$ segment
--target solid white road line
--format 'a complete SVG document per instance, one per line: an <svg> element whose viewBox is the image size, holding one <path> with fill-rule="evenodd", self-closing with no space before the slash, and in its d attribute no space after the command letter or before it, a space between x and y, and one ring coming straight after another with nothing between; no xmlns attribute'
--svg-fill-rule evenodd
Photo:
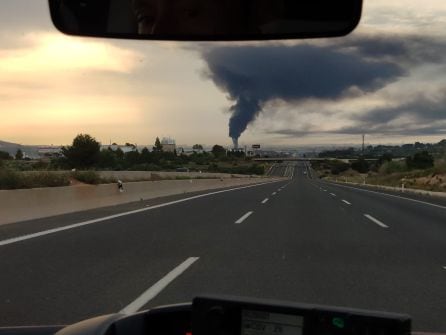
<svg viewBox="0 0 446 335"><path fill-rule="evenodd" d="M121 217L130 215L155 209L164 207L176 204L222 193L240 190L264 185L276 182L278 181L273 181L264 183L245 186L229 189L207 193L185 198L173 201L139 209L116 214L86 221L61 227L50 229L35 233L20 236L4 240L0 240L0 246L2 246L19 242L39 237L55 233L80 227Z"/></svg>
<svg viewBox="0 0 446 335"><path fill-rule="evenodd" d="M335 196L337 195L333 193L329 193L331 194L330 195Z"/></svg>
<svg viewBox="0 0 446 335"><path fill-rule="evenodd" d="M253 211L249 211L236 221L235 220L235 224L239 224L243 222L245 220L252 214L253 214Z"/></svg>
<svg viewBox="0 0 446 335"><path fill-rule="evenodd" d="M446 206L439 205L423 201L410 198L403 197L401 196L384 193L375 191L358 188L342 185L334 183L329 183L333 186L336 186L351 189L360 191L365 192L378 194L390 197L397 198L401 199L418 203L427 205L443 209L446 209Z"/></svg>
<svg viewBox="0 0 446 335"><path fill-rule="evenodd" d="M174 280L190 267L191 265L199 259L199 257L190 257L171 271L165 276L144 292L136 299L123 309L119 312L125 314L131 314L136 312L154 298L165 288Z"/></svg>
<svg viewBox="0 0 446 335"><path fill-rule="evenodd" d="M351 203L345 200L343 200L341 201L348 205L351 205Z"/></svg>
<svg viewBox="0 0 446 335"><path fill-rule="evenodd" d="M260 203L264 204L270 199L268 198L266 198Z"/></svg>
<svg viewBox="0 0 446 335"><path fill-rule="evenodd" d="M388 226L383 223L375 218L368 214L364 214L364 216L376 224L384 228L388 228Z"/></svg>

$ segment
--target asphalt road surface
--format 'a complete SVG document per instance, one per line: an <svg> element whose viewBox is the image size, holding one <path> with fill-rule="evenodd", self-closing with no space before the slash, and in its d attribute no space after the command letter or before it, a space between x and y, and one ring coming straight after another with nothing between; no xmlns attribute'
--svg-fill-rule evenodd
<svg viewBox="0 0 446 335"><path fill-rule="evenodd" d="M440 201L389 194L328 183L312 178L312 170L303 163L285 163L274 168L273 175L286 175L289 179L278 182L229 190L179 196L8 225L0 226L0 326L58 324L67 324L97 315L121 311L129 312L163 304L185 302L202 293L227 294L408 313L413 317L413 329L420 331L446 331L446 204Z"/></svg>

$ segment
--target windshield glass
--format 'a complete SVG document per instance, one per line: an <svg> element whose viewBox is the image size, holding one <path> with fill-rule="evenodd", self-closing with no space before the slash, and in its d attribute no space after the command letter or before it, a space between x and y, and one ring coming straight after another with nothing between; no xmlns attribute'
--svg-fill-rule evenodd
<svg viewBox="0 0 446 335"><path fill-rule="evenodd" d="M233 43L189 43L113 40L64 36L52 26L46 0L2 0L0 8L0 326L68 324L94 316L121 311L130 313L160 305L185 302L202 293L226 294L397 312L411 314L415 331L446 332L446 82L446 2L435 0L365 0L362 22L350 36L330 39Z"/></svg>

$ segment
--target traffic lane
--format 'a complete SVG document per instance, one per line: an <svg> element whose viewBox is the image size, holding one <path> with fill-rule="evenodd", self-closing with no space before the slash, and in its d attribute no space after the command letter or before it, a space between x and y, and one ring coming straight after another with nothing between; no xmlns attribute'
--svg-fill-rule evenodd
<svg viewBox="0 0 446 335"><path fill-rule="evenodd" d="M281 177L284 176L285 172L285 167L282 163L281 165L275 166L272 171L271 175L273 176L277 176Z"/></svg>
<svg viewBox="0 0 446 335"><path fill-rule="evenodd" d="M446 197L430 196L428 195L416 194L409 192L394 191L383 189L377 188L372 186L364 185L353 185L345 183L341 183L329 182L322 179L322 182L335 185L343 186L360 190L364 190L386 194L390 195L403 197L421 201L428 202L442 206L446 206Z"/></svg>
<svg viewBox="0 0 446 335"><path fill-rule="evenodd" d="M358 210L364 214L368 214L372 216L389 227L388 229L407 245L426 257L428 257L436 262L438 267L446 266L446 241L444 237L446 234L446 209L431 206L399 198L390 197L375 193L364 192L359 190L340 187L335 184L327 184L323 184L330 192L335 192L339 197L352 203L352 210Z"/></svg>
<svg viewBox="0 0 446 335"><path fill-rule="evenodd" d="M326 193L314 188L308 181L292 182L278 196L251 216L248 222L240 227L240 234L229 244L222 244L211 249L193 271L187 272L181 280L173 283L145 307L184 301L189 301L195 296L206 293L227 294L289 300L295 301L411 313L415 318L414 327L418 330L446 330L446 323L442 316L446 307L444 299L437 293L445 291L444 273L440 272L429 259L425 259L414 250L404 247L404 243L387 231L363 221L341 204L335 201Z"/></svg>
<svg viewBox="0 0 446 335"><path fill-rule="evenodd" d="M335 192L338 198L348 199L352 203L349 207L351 211L357 212L358 216L368 213L388 226L387 231L389 236L393 236L393 242L400 252L409 255L411 259L409 267L413 270L409 280L419 282L417 289L413 288L411 293L409 288L405 295L412 304L416 304L419 299L424 297L425 302L423 308L432 311L433 315L430 319L432 331L438 330L433 325L438 325L445 329L444 324L438 324L438 320L442 319L441 314L445 307L445 303L439 300L438 292L442 292L445 288L442 282L446 273L446 241L444 240L446 216L446 210L401 199L378 194L358 191L347 188L338 187L332 184L324 184L329 192ZM429 324L427 322L420 325L419 330L425 329ZM399 285L406 285L408 280L401 280ZM418 317L418 313L411 313ZM374 225L373 221L368 223ZM413 287L416 287L414 282Z"/></svg>
<svg viewBox="0 0 446 335"><path fill-rule="evenodd" d="M307 163L305 162L298 162L297 165L299 168L300 175L305 178L309 178L308 172L309 174L309 169Z"/></svg>
<svg viewBox="0 0 446 335"><path fill-rule="evenodd" d="M45 230L66 226L80 222L108 216L139 209L164 203L191 197L202 194L236 188L237 186L232 187L189 193L151 199L113 206L104 207L83 211L43 218L2 225L0 225L0 241L18 236L39 232Z"/></svg>
<svg viewBox="0 0 446 335"><path fill-rule="evenodd" d="M429 198L423 197L414 197L406 196L406 194L393 194L386 192L382 192L379 190L371 190L358 187L352 187L344 185L322 181L315 181L323 186L332 190L336 190L343 194L348 194L362 197L363 198L371 199L388 204L392 204L392 206L397 206L398 210L402 208L415 211L415 214L426 216L426 215L430 215L429 219L437 221L439 217L443 219L446 213L446 204L441 203L441 200L433 201Z"/></svg>
<svg viewBox="0 0 446 335"><path fill-rule="evenodd" d="M258 204L262 197L284 184L280 182L257 186L258 190L246 189L211 196L114 219L101 223L61 232L0 247L2 254L0 261L1 275L0 301L7 302L0 305L0 325L59 324L71 323L96 315L118 311L186 258L192 256L203 256L220 240L231 241L236 233L233 222L250 207Z"/></svg>

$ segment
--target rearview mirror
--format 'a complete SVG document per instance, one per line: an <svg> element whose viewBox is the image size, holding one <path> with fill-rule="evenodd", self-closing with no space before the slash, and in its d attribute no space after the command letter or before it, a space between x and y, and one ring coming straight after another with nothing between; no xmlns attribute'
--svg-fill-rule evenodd
<svg viewBox="0 0 446 335"><path fill-rule="evenodd" d="M193 40L197 41L290 39L341 36L350 33L359 23L362 7L362 0L49 0L51 16L55 27L64 33L72 35L101 37L162 40Z"/></svg>

